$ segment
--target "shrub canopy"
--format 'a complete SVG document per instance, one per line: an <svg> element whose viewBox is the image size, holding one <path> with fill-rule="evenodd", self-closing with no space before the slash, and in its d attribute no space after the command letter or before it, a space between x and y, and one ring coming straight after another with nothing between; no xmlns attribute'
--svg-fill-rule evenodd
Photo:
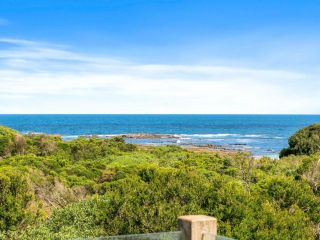
<svg viewBox="0 0 320 240"><path fill-rule="evenodd" d="M181 215L194 214L203 214L216 217L219 222L219 234L240 239L278 240L297 239L311 240L320 238L319 224L320 220L320 168L319 155L305 156L288 156L276 161L266 157L257 160L244 153L226 153L207 151L197 152L174 146L144 147L128 144L121 138L106 139L92 138L80 138L70 141L63 141L60 137L41 134L21 135L13 130L1 126L0 131L4 150L0 162L0 239L50 240L87 238L109 235L172 231L176 230L177 217Z"/></svg>
<svg viewBox="0 0 320 240"><path fill-rule="evenodd" d="M318 124L313 124L299 130L293 135L290 137L288 141L289 147L282 150L280 154L280 157L287 156L291 154L296 155L308 155L313 154L320 151L320 123L316 123Z"/></svg>

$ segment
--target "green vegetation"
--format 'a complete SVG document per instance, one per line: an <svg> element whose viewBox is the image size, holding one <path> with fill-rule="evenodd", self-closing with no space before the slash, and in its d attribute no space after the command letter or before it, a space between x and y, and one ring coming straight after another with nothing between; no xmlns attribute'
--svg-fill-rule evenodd
<svg viewBox="0 0 320 240"><path fill-rule="evenodd" d="M22 135L19 134L13 130L2 126L0 126L0 158L6 157L16 153L20 153L20 154L24 152L24 148L26 147L26 143Z"/></svg>
<svg viewBox="0 0 320 240"><path fill-rule="evenodd" d="M308 155L320 152L320 124L313 124L298 131L292 136L288 139L289 147L287 148L282 150L280 154L280 158L281 157L287 156L291 154L298 155Z"/></svg>
<svg viewBox="0 0 320 240"><path fill-rule="evenodd" d="M320 239L320 192L318 187L320 179L320 154L296 156L292 155L276 160L265 157L257 160L243 153L196 152L173 146L141 148L124 142L123 138L115 138L107 140L95 138L81 138L68 142L62 141L59 136L37 135L32 134L23 136L12 130L0 127L0 152L2 159L0 163L0 239L66 239L83 237L168 231L176 230L176 221L178 216L186 214L206 214L219 218L219 234L246 240L258 239L262 240L281 239Z"/></svg>

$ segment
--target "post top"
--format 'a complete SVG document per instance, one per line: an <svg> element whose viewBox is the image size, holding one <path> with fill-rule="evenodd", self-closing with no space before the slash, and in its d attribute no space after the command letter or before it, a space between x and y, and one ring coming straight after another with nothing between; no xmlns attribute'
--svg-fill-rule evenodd
<svg viewBox="0 0 320 240"><path fill-rule="evenodd" d="M217 221L217 219L213 217L202 215L184 215L186 216L181 216L177 218L180 220L191 222L195 222L210 221Z"/></svg>

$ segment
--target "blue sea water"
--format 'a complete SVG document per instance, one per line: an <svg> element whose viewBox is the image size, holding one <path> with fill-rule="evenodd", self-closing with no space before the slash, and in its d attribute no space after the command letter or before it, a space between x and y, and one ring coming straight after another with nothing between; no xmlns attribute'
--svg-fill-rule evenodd
<svg viewBox="0 0 320 240"><path fill-rule="evenodd" d="M111 136L116 134L141 133L175 134L177 138L146 139L127 139L128 142L136 143L149 144L205 145L209 144L216 145L220 145L229 148L246 150L251 152L256 156L266 155L271 156L277 156L280 150L287 146L287 141L288 137L301 128L316 122L320 122L320 115L0 115L0 125L4 125L18 130L24 133L31 132L39 132L53 134L60 134L67 140L83 135L88 135Z"/></svg>

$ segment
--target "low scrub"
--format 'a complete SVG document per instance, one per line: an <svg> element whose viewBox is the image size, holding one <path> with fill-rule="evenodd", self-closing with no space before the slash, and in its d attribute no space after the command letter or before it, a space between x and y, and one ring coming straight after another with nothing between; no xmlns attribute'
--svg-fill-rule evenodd
<svg viewBox="0 0 320 240"><path fill-rule="evenodd" d="M292 155L276 160L268 158L254 159L249 155L242 153L224 154L205 152L195 152L174 146L168 146L141 148L135 145L127 144L120 138L111 139L81 138L65 143L59 136L37 135L22 135L10 129L1 128L7 137L3 144L0 166L0 239L67 239L111 235L169 231L175 231L178 216L188 214L204 214L217 217L219 221L219 234L240 239L320 239L319 226L320 220L319 163L320 155L315 151L308 155ZM24 138L21 150L16 150L15 140L17 136Z"/></svg>

